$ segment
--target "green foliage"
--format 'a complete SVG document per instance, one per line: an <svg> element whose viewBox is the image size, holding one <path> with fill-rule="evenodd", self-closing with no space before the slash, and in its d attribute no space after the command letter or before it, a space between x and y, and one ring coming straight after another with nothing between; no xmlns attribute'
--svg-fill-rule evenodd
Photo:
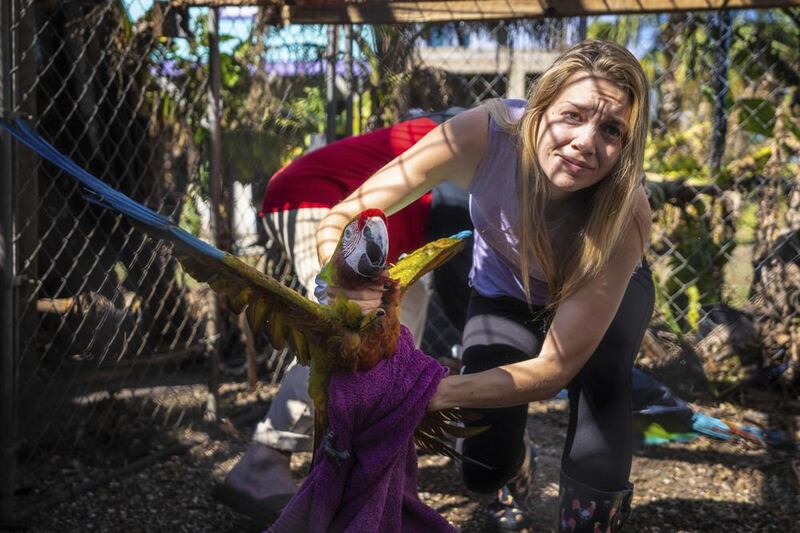
<svg viewBox="0 0 800 533"><path fill-rule="evenodd" d="M121 287L128 276L128 270L122 262L116 261L113 266L113 270L116 276L118 285Z"/></svg>
<svg viewBox="0 0 800 533"><path fill-rule="evenodd" d="M754 202L749 202L740 210L736 231L736 242L739 244L751 244L754 240L756 231L758 224L758 205Z"/></svg>
<svg viewBox="0 0 800 533"><path fill-rule="evenodd" d="M227 163L227 172L238 181L244 183L252 183L270 176L284 165L302 153L308 145L311 133L323 133L325 126L325 102L320 87L304 87L301 95L286 102L280 107L270 105L263 107L261 116L249 117L240 117L233 122L238 126L225 131L223 137L223 149Z"/></svg>
<svg viewBox="0 0 800 533"><path fill-rule="evenodd" d="M693 284L686 288L687 306L686 320L688 324L690 331L695 332L699 330L700 313L701 309L700 298L700 292L695 284Z"/></svg>
<svg viewBox="0 0 800 533"><path fill-rule="evenodd" d="M736 101L739 112L739 124L745 131L767 137L771 137L774 132L776 110L774 105L762 98L741 98Z"/></svg>
<svg viewBox="0 0 800 533"><path fill-rule="evenodd" d="M325 128L326 105L325 98L320 87L305 87L303 90L304 96L292 102L290 114L294 117L296 122L294 126L304 130L308 133L314 132L323 133Z"/></svg>
<svg viewBox="0 0 800 533"><path fill-rule="evenodd" d="M792 134L796 142L800 142L800 126L797 121L792 119L792 117L788 116L783 116L782 119L783 126L785 130Z"/></svg>
<svg viewBox="0 0 800 533"><path fill-rule="evenodd" d="M370 95L369 93L364 93L357 98L354 103L353 134L357 135L365 133L361 125L366 123L366 119L372 115L372 105Z"/></svg>
<svg viewBox="0 0 800 533"><path fill-rule="evenodd" d="M191 194L186 194L184 198L179 222L179 226L195 236L200 236L201 226L201 218L199 213L196 208L193 198Z"/></svg>
<svg viewBox="0 0 800 533"><path fill-rule="evenodd" d="M652 21L653 17L637 16L619 16L611 18L605 17L594 20L587 28L587 38L592 39L600 39L613 41L623 45L628 45L637 40L644 25Z"/></svg>
<svg viewBox="0 0 800 533"><path fill-rule="evenodd" d="M677 335L681 335L683 333L681 327L676 319L669 301L670 294L668 294L664 283L659 282L655 283L655 294L656 298L655 303L655 309L657 310L657 314L665 321L671 331ZM657 277L654 272L654 278L658 278ZM658 279L653 280L658 281Z"/></svg>
<svg viewBox="0 0 800 533"><path fill-rule="evenodd" d="M724 268L728 260L727 253L734 245L733 235L720 219L726 215L721 212L722 203L699 195L694 201L681 208L666 203L656 214L656 226L667 232L667 237L672 246L667 258L668 268L659 277L662 292L662 314L667 317L668 324L684 333L689 333L696 330L700 317L700 306L721 302L724 279Z"/></svg>
<svg viewBox="0 0 800 533"><path fill-rule="evenodd" d="M232 91L236 91L243 85L249 82L247 73L244 69L242 64L232 55L222 53L220 56L220 75L222 88Z"/></svg>
<svg viewBox="0 0 800 533"><path fill-rule="evenodd" d="M669 131L661 135L652 137L645 150L645 164L647 170L668 176L673 175L677 177L695 176L703 173L703 164L696 158L702 148L704 140L707 136L707 128L704 124L680 131Z"/></svg>

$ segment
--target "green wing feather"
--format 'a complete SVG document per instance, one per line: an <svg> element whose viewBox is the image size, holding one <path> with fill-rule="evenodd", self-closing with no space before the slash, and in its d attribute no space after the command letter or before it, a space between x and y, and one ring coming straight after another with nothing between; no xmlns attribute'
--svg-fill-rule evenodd
<svg viewBox="0 0 800 533"><path fill-rule="evenodd" d="M391 278L398 281L403 291L427 273L439 267L463 249L465 239L472 234L468 230L453 236L435 240L406 255L390 268L388 274Z"/></svg>
<svg viewBox="0 0 800 533"><path fill-rule="evenodd" d="M236 314L246 310L246 316L253 331L264 331L274 347L281 349L288 343L296 354L299 361L308 364L310 358L309 345L318 343L341 329L342 322L335 309L312 301L228 253L220 259L181 255L178 250L177 258L192 277L201 282L207 282L213 290L226 295L230 306Z"/></svg>

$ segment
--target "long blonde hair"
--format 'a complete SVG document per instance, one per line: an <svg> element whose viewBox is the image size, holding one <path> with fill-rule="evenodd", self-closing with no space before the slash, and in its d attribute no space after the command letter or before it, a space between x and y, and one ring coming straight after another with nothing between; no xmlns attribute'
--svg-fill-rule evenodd
<svg viewBox="0 0 800 533"><path fill-rule="evenodd" d="M548 283L550 295L549 306L553 308L588 281L595 277L615 252L631 221L636 191L642 174L649 108L649 91L645 76L637 59L624 47L608 41L588 40L574 46L562 54L535 82L531 89L523 116L518 122L511 122L505 104L496 100L486 104L491 115L501 128L515 135L519 143L520 155L516 178L519 203L519 219L518 228L521 276L527 300L531 301L529 268L532 256L539 260ZM608 79L626 93L631 113L619 160L606 177L592 187L589 212L582 224L578 235L557 258L546 231L545 209L550 196L549 183L536 157L537 142L542 116L561 91L568 79L577 72L585 72ZM636 220L640 238L644 243L643 222Z"/></svg>

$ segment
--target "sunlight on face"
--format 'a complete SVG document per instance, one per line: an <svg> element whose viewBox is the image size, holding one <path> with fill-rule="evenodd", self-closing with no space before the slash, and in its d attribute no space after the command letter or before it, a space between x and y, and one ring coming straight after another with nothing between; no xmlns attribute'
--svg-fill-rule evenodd
<svg viewBox="0 0 800 533"><path fill-rule="evenodd" d="M607 78L586 72L577 72L568 79L561 91L545 111L540 120L536 152L537 158L552 187L551 191L553 200L564 200L572 193L590 186L604 178L619 160L630 117L630 107L626 93Z"/></svg>

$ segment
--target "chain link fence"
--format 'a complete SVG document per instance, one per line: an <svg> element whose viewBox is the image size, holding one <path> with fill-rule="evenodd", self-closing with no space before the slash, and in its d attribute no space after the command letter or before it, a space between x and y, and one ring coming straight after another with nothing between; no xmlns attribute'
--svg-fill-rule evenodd
<svg viewBox="0 0 800 533"><path fill-rule="evenodd" d="M646 165L655 220L649 257L659 289L656 315L643 347L642 363L654 368L694 356L706 385L721 393L771 367L791 386L800 351L800 121L800 10L777 10L677 13L660 15L377 26L272 26L260 9L223 9L220 26L222 228L220 243L291 285L292 269L260 224L258 212L267 180L282 165L323 141L361 133L421 113L457 106L470 107L493 97L523 98L531 84L562 50L583 37L612 39L627 45L640 59L652 83L654 105ZM125 220L86 203L74 183L21 147L4 145L13 156L3 180L13 179L13 236L5 257L13 257L14 336L4 357L13 362L13 377L4 376L4 402L4 450L3 505L30 511L55 494L74 489L138 460L178 446L192 427L201 422L218 383L210 355L218 349L226 375L237 376L250 349L265 379L277 381L291 354L273 352L263 337L249 343L232 316L213 322L208 291L185 275L166 247L145 238ZM13 0L4 11L11 23L2 27L4 115L29 117L30 123L61 151L104 181L210 241L212 164L208 9L178 9L147 0L41 2ZM437 295L433 295L423 347L432 354L447 355L460 340Z"/></svg>
<svg viewBox="0 0 800 533"><path fill-rule="evenodd" d="M13 447L18 461L14 488L18 510L180 442L179 430L201 418L208 393L206 299L159 244L146 239L127 222L85 202L76 184L26 150L14 149L14 231L16 291L15 393L16 437ZM134 21L120 2L39 2L13 2L11 31L14 63L3 75L3 84L14 84L13 100L6 103L5 115L22 115L56 147L86 169L133 198L177 219L184 218L185 206L208 159L198 135L205 111L203 98L208 78L203 72L204 52L167 43L154 13ZM178 84L165 73L186 69Z"/></svg>

